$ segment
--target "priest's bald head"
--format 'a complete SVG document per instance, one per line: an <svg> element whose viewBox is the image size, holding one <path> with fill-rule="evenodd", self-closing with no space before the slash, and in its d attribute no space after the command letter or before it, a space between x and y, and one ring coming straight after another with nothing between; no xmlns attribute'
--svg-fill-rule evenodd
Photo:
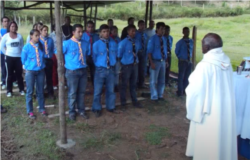
<svg viewBox="0 0 250 160"><path fill-rule="evenodd" d="M202 50L203 54L205 54L209 51L213 49L222 47L223 46L223 42L221 38L218 34L214 33L209 33L206 35L205 36L202 41Z"/></svg>

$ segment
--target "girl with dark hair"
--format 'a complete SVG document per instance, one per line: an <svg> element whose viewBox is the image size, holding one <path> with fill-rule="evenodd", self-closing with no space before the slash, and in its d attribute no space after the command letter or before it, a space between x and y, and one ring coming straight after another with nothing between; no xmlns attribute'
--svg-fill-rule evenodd
<svg viewBox="0 0 250 160"><path fill-rule="evenodd" d="M29 34L26 40L26 44L28 44L30 41L31 39ZM34 23L36 24L33 24L33 29L38 29L38 23Z"/></svg>
<svg viewBox="0 0 250 160"><path fill-rule="evenodd" d="M46 81L48 96L52 98L56 98L54 96L53 84L52 80L53 62L52 58L54 54L54 43L52 38L48 37L48 28L45 24L43 27L42 25L40 32L41 32L40 37L40 41L43 46L45 54L45 60L44 60L46 68L45 66L45 69Z"/></svg>
<svg viewBox="0 0 250 160"><path fill-rule="evenodd" d="M11 97L12 95L12 85L14 74L15 71L16 80L17 78L19 90L21 95L25 95L24 88L22 73L21 53L23 46L23 37L19 34L17 33L18 27L16 23L16 22L13 21L9 23L7 30L8 33L3 36L1 42L0 46L0 50L5 54L6 58L5 58L7 73L7 78L6 76L7 82L7 97Z"/></svg>
<svg viewBox="0 0 250 160"><path fill-rule="evenodd" d="M36 94L38 101L39 107L39 111L43 116L47 116L44 105L44 91L43 87L44 85L45 71L44 73L45 64L44 59L45 55L44 48L42 44L39 40L40 33L37 29L33 29L30 31L30 35L31 39L29 43L24 46L22 51L21 58L23 66L23 67L26 71L25 77L27 90L26 97L26 107L29 118L34 119L36 118L34 114L33 113L33 104L32 97L34 89L35 84L36 86Z"/></svg>

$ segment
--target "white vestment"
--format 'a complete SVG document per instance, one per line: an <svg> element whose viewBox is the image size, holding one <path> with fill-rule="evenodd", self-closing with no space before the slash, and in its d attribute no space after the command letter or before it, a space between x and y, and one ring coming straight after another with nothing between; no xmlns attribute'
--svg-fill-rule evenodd
<svg viewBox="0 0 250 160"><path fill-rule="evenodd" d="M186 155L193 158L193 160L237 160L237 140L235 116L236 116L235 105L235 101L233 87L233 73L230 59L223 53L222 48L216 48L205 54L201 62L196 67L195 71L189 76L189 84L186 90L187 97L186 101L187 117L190 121L189 133L187 146Z"/></svg>

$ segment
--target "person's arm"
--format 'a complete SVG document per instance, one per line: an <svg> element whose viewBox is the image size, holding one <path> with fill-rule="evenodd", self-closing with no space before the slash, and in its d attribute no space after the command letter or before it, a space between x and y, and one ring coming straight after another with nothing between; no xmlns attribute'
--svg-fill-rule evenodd
<svg viewBox="0 0 250 160"><path fill-rule="evenodd" d="M93 55L92 56L94 64L95 64L97 55L98 55L98 43L94 43L93 48Z"/></svg>
<svg viewBox="0 0 250 160"><path fill-rule="evenodd" d="M21 60L23 67L23 69L25 69L24 65L27 59L27 55L28 51L27 50L28 46L26 45L25 45L22 50L21 55Z"/></svg>
<svg viewBox="0 0 250 160"><path fill-rule="evenodd" d="M177 57L178 59L180 55L181 44L180 46L180 41L176 43L176 44L175 52Z"/></svg>
<svg viewBox="0 0 250 160"><path fill-rule="evenodd" d="M5 48L7 40L7 34L6 34L2 37L0 47L0 51L2 51L2 53L6 54L6 48Z"/></svg>
<svg viewBox="0 0 250 160"><path fill-rule="evenodd" d="M155 69L155 65L152 58L152 54L154 49L153 40L152 38L151 38L148 43L147 50L148 57L150 62L150 65L153 70Z"/></svg>
<svg viewBox="0 0 250 160"><path fill-rule="evenodd" d="M120 61L123 55L124 51L124 41L121 41L118 45L118 54L117 55L118 61Z"/></svg>

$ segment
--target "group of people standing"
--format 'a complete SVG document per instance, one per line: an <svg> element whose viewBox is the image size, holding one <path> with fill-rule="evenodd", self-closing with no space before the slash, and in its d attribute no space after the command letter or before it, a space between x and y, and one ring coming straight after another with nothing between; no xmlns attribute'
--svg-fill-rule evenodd
<svg viewBox="0 0 250 160"><path fill-rule="evenodd" d="M173 38L170 34L170 27L163 22L156 23L156 30L154 30L154 21L150 21L149 28L145 29L145 23L142 19L138 21L138 30L134 24L134 17L128 18L128 26L123 29L120 39L118 35L118 29L113 20L109 19L107 24L101 25L99 29L95 31L95 25L93 21L88 21L85 28L80 24L70 25L70 17L66 16L64 25L62 26L64 65L66 69L65 76L67 81L68 93L69 119L76 120L76 106L80 116L88 120L88 116L85 112L84 96L87 84L88 68L94 90L92 110L97 117L101 116L101 99L102 89L105 84L106 106L107 111L114 113L120 113L115 107L116 96L115 89L120 91L121 111L127 110L126 102L127 92L126 92L128 83L133 106L142 109L142 105L138 102L136 94L136 88L145 89L149 88L145 84L145 77L148 73L150 77L150 90L152 102L164 101L163 93L164 95L165 86L171 86L169 82L169 73L171 65ZM5 60L7 71L7 97L12 97L12 89L13 75L16 75L16 77L21 95L25 95L22 74L23 69L27 70L25 74L26 86L26 104L28 116L34 119L32 97L35 87L39 105L39 110L45 117L47 114L44 107L44 85L46 76L46 84L49 97L54 97L54 90L57 84L56 69L57 71L56 53L57 55L56 45L55 30L48 36L48 27L40 23L34 24L33 28L28 36L26 45L24 45L22 36L17 33L18 27L14 21L7 23L1 31L1 42L0 49L3 53ZM193 41L189 37L189 28L183 27L183 38L177 42L175 51L179 61L179 75L177 96L182 96L188 84L188 77L191 72L191 61L193 45ZM2 17L2 23L10 20L6 17Z"/></svg>

